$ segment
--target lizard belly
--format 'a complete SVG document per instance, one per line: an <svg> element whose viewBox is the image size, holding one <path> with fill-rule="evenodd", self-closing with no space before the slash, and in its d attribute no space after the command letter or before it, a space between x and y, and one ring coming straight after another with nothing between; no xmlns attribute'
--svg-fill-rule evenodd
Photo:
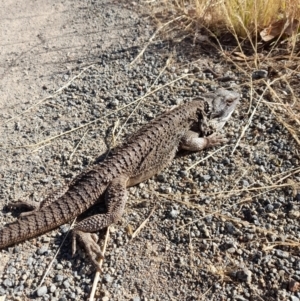
<svg viewBox="0 0 300 301"><path fill-rule="evenodd" d="M144 172L142 172L135 176L129 178L128 182L127 183L127 187L130 187L138 184L150 178L159 172L160 171L155 168L152 169Z"/></svg>
<svg viewBox="0 0 300 301"><path fill-rule="evenodd" d="M127 187L133 186L137 184L150 178L161 171L169 165L170 165L176 154L178 145L179 143L179 139L176 139L176 141L171 141L168 146L163 146L159 148L161 150L154 149L148 154L147 159L142 163L140 165L135 171L129 179L127 183Z"/></svg>

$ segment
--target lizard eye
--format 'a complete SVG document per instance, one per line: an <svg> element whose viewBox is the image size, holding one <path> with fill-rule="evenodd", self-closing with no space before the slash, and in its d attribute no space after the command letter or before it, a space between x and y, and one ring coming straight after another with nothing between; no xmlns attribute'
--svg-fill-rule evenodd
<svg viewBox="0 0 300 301"><path fill-rule="evenodd" d="M230 98L226 100L227 106L230 106L234 101L234 99L232 98Z"/></svg>

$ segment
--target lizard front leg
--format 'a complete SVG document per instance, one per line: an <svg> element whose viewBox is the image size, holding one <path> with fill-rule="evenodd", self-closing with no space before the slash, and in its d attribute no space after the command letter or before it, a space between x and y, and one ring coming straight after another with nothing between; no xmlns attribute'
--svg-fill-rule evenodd
<svg viewBox="0 0 300 301"><path fill-rule="evenodd" d="M95 232L106 227L120 219L123 213L125 206L127 198L128 193L126 189L128 178L127 176L121 176L116 179L112 180L110 184L107 189L106 193L107 213L103 214L98 214L85 219L77 224L73 230L73 237L72 252L74 256L76 249L76 239L82 244L86 251L92 263L96 268L96 269L100 270L98 259L104 257L99 245L97 243L98 238L96 234L90 232Z"/></svg>
<svg viewBox="0 0 300 301"><path fill-rule="evenodd" d="M180 148L183 149L191 151L200 151L208 147L219 145L224 143L228 140L221 135L216 133L214 133L206 137L199 137L199 133L190 130L185 134L181 141Z"/></svg>

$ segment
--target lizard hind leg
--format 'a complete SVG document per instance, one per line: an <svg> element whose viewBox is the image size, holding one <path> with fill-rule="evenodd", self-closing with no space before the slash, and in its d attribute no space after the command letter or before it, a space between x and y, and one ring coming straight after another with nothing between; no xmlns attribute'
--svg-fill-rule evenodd
<svg viewBox="0 0 300 301"><path fill-rule="evenodd" d="M103 214L98 214L85 219L77 224L73 230L73 235L72 252L74 256L76 249L76 241L78 241L84 248L86 252L92 263L97 270L100 270L98 259L104 257L99 245L97 243L98 238L96 234L91 232L94 232L100 230L119 220L123 213L125 206L127 198L127 192L126 188L129 177L121 176L116 179L112 180L106 191L107 213Z"/></svg>
<svg viewBox="0 0 300 301"><path fill-rule="evenodd" d="M52 203L58 199L63 195L64 195L69 188L69 186L65 185L49 195L40 203L36 203L35 201L29 200L25 200L21 199L16 202L12 202L7 205L10 210L14 208L18 208L27 211L21 212L20 217L21 219L38 211L42 208L48 206Z"/></svg>

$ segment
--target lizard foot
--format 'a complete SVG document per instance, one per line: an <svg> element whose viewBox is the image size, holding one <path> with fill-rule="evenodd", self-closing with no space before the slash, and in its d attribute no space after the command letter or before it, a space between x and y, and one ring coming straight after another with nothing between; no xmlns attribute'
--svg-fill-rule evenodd
<svg viewBox="0 0 300 301"><path fill-rule="evenodd" d="M73 230L72 245L72 255L73 257L76 251L76 242L78 241L84 248L87 254L95 268L99 271L101 271L101 269L99 265L99 259L103 259L104 257L99 245L97 244L98 238L98 236L94 233L85 232L78 230L74 229L76 230Z"/></svg>
<svg viewBox="0 0 300 301"><path fill-rule="evenodd" d="M21 218L31 214L38 210L38 205L37 203L33 201L25 200L21 199L16 202L10 202L7 206L7 208L10 210L15 209L26 210L23 212L21 212L19 216L21 217Z"/></svg>
<svg viewBox="0 0 300 301"><path fill-rule="evenodd" d="M207 140L207 146L212 147L210 146L215 146L220 145L228 141L228 139L223 136L223 135L215 133L212 134L204 138L208 139Z"/></svg>

